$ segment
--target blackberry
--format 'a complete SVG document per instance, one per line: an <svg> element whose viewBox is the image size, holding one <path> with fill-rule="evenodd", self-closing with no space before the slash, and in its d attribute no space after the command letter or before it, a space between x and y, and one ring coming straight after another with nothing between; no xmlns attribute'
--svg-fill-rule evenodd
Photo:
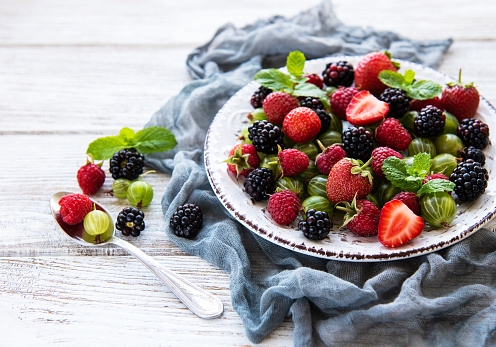
<svg viewBox="0 0 496 347"><path fill-rule="evenodd" d="M477 162L478 162L483 166L485 165L485 161L486 159L484 154L483 151L475 147L472 146L466 147L461 151L461 156L464 162L468 159L472 159Z"/></svg>
<svg viewBox="0 0 496 347"><path fill-rule="evenodd" d="M139 154L135 148L130 148L126 149L123 149L113 154L109 162L109 170L112 175L113 179L125 178L130 180L134 180L140 176L143 172L144 162L144 155L140 153Z"/></svg>
<svg viewBox="0 0 496 347"><path fill-rule="evenodd" d="M317 211L314 209L309 209L306 213L306 220L300 221L298 225L298 229L302 231L305 237L312 240L323 240L329 233L333 225L327 213L322 211Z"/></svg>
<svg viewBox="0 0 496 347"><path fill-rule="evenodd" d="M408 111L410 104L411 99L407 96L406 92L400 89L392 88L388 88L380 95L379 99L389 104L389 108L388 117L400 118Z"/></svg>
<svg viewBox="0 0 496 347"><path fill-rule="evenodd" d="M271 170L267 168L258 168L250 172L244 183L245 192L249 195L256 201L265 200L269 198L268 194L273 194L275 184L274 183L273 174Z"/></svg>
<svg viewBox="0 0 496 347"><path fill-rule="evenodd" d="M257 151L268 154L278 153L278 144L283 150L285 147L283 140L284 134L281 128L273 124L266 120L256 121L248 128L249 135L248 136Z"/></svg>
<svg viewBox="0 0 496 347"><path fill-rule="evenodd" d="M327 111L325 110L325 106L319 98L311 97L304 97L300 102L301 107L307 107L315 111L321 122L321 126L320 130L318 134L319 135L327 131L331 124L331 117Z"/></svg>
<svg viewBox="0 0 496 347"><path fill-rule="evenodd" d="M203 215L201 209L197 204L191 203L187 203L178 207L171 217L170 222L170 226L176 236L190 239L195 237L198 233L202 225L203 221Z"/></svg>
<svg viewBox="0 0 496 347"><path fill-rule="evenodd" d="M429 138L430 137L435 137L442 134L444 129L445 124L445 120L443 116L443 112L438 108L432 105L428 105L421 110L419 114L415 117L414 124L414 133L419 137Z"/></svg>
<svg viewBox="0 0 496 347"><path fill-rule="evenodd" d="M337 87L342 86L347 87L351 86L354 80L354 70L353 65L346 61L340 61L327 64L325 69L322 73L323 78L324 82L327 86L333 86Z"/></svg>
<svg viewBox="0 0 496 347"><path fill-rule="evenodd" d="M145 229L144 214L143 212L133 207L125 207L118 215L117 220L115 224L116 229L121 231L124 236L128 236L130 235L135 237L139 236L141 232Z"/></svg>
<svg viewBox="0 0 496 347"><path fill-rule="evenodd" d="M451 182L455 183L454 191L461 201L473 201L482 195L487 187L489 175L487 171L480 163L476 162L472 159L469 159L458 164L451 174L449 178Z"/></svg>
<svg viewBox="0 0 496 347"><path fill-rule="evenodd" d="M373 137L371 132L363 127L351 127L343 132L342 136L343 148L347 154L348 157L361 160L365 162L369 159L373 150Z"/></svg>
<svg viewBox="0 0 496 347"><path fill-rule="evenodd" d="M260 108L263 106L263 102L267 95L269 95L272 91L272 90L263 86L262 86L256 91L255 91L251 98L250 102L253 107L256 108Z"/></svg>
<svg viewBox="0 0 496 347"><path fill-rule="evenodd" d="M470 118L466 118L461 121L457 129L457 134L461 139L466 146L472 146L479 149L484 149L489 143L489 128L487 124L478 119Z"/></svg>

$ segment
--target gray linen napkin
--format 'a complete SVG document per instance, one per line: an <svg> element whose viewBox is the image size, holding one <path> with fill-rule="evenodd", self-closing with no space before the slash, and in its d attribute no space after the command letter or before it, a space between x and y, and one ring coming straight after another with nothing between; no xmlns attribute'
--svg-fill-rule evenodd
<svg viewBox="0 0 496 347"><path fill-rule="evenodd" d="M444 250L420 257L397 261L372 263L354 263L324 260L300 254L271 243L252 233L231 217L218 200L209 185L203 162L203 145L208 126L217 112L230 96L253 79L254 74L263 66L281 67L287 54L294 50L302 51L308 59L333 55L358 54L387 49L396 57L436 67L452 40L434 41L413 41L390 32L377 32L372 29L346 26L337 20L330 2L324 1L318 6L289 19L278 17L260 21L241 29L228 24L221 28L210 42L195 50L188 58L187 65L195 79L153 115L147 126L164 126L175 134L178 144L174 150L146 156L148 164L163 172L172 174L162 201L164 217L167 224L176 207L186 202L200 204L204 214L204 226L195 240L177 238L167 227L166 231L171 240L186 252L200 257L230 273L232 305L242 319L248 338L258 344L289 316L294 322L294 344L299 346L356 344L390 346L434 345L451 346L479 346L496 342L494 335L496 324L496 235L485 228L467 239Z"/></svg>

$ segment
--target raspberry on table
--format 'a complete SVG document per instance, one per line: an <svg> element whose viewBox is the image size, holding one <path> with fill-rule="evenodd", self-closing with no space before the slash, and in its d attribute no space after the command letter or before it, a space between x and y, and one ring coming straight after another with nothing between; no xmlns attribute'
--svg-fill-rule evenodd
<svg viewBox="0 0 496 347"><path fill-rule="evenodd" d="M106 176L104 172L101 167L102 164L94 164L93 160L89 161L78 170L77 175L77 179L78 183L84 194L88 195L92 195L96 193L103 184L105 180Z"/></svg>
<svg viewBox="0 0 496 347"><path fill-rule="evenodd" d="M278 192L274 193L269 199L268 203L267 210L272 218L275 222L282 225L286 225L291 223L295 220L298 215L300 207L300 202L296 194L290 190L285 190Z"/></svg>
<svg viewBox="0 0 496 347"><path fill-rule="evenodd" d="M343 144L343 148L347 154L349 158L359 159L365 162L370 158L373 148L373 137L371 132L363 127L351 127L343 132L342 136Z"/></svg>
<svg viewBox="0 0 496 347"><path fill-rule="evenodd" d="M285 149L285 145L283 140L284 136L282 129L278 126L273 124L266 120L256 121L248 128L249 135L248 136L257 151L267 154L272 154L278 152L278 146Z"/></svg>
<svg viewBox="0 0 496 347"><path fill-rule="evenodd" d="M400 118L409 110L411 98L408 97L406 92L400 89L392 88L388 88L380 95L379 99L389 104L389 108L388 117Z"/></svg>
<svg viewBox="0 0 496 347"><path fill-rule="evenodd" d="M63 197L59 200L60 209L59 211L62 217L63 222L70 225L75 225L83 221L86 215L93 210L93 202L86 196L82 194L70 194Z"/></svg>
<svg viewBox="0 0 496 347"><path fill-rule="evenodd" d="M250 172L243 184L245 189L245 192L252 197L255 201L259 201L268 199L270 194L272 194L274 190L274 184L273 173L270 169L266 168L258 168Z"/></svg>
<svg viewBox="0 0 496 347"><path fill-rule="evenodd" d="M200 230L203 223L203 214L200 207L196 204L192 203L185 203L177 208L171 217L170 222L170 226L172 230L176 236L191 239L195 237Z"/></svg>
<svg viewBox="0 0 496 347"><path fill-rule="evenodd" d="M110 160L109 165L109 170L112 175L113 179L124 178L131 180L134 180L140 176L143 172L144 162L144 155L140 153L139 154L135 148L130 148L126 149L123 149L113 154Z"/></svg>
<svg viewBox="0 0 496 347"><path fill-rule="evenodd" d="M445 119L443 115L443 111L432 105L428 105L420 111L420 113L415 117L414 124L414 130L415 134L419 137L423 137L428 138L435 137L442 134L444 129L445 123Z"/></svg>
<svg viewBox="0 0 496 347"><path fill-rule="evenodd" d="M457 129L457 134L461 139L466 146L472 146L479 149L484 149L489 143L489 128L487 124L478 119L470 118L466 118L461 121Z"/></svg>
<svg viewBox="0 0 496 347"><path fill-rule="evenodd" d="M115 224L116 229L121 231L124 236L131 236L135 237L139 236L144 229L145 229L144 214L142 211L133 207L125 207L118 215L117 220Z"/></svg>
<svg viewBox="0 0 496 347"><path fill-rule="evenodd" d="M333 86L337 87L341 86L348 87L353 83L354 79L354 68L352 64L346 61L339 61L337 62L332 62L327 64L322 74L324 82L327 86Z"/></svg>
<svg viewBox="0 0 496 347"><path fill-rule="evenodd" d="M304 236L309 239L314 240L323 240L329 233L333 225L332 221L327 213L323 211L318 211L314 209L309 209L306 213L306 219L298 223L298 229L303 232Z"/></svg>

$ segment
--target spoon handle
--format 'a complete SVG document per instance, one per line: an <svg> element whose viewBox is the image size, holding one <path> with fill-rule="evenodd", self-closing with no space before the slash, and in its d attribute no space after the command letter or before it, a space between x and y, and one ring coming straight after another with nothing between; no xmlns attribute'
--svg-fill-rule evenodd
<svg viewBox="0 0 496 347"><path fill-rule="evenodd" d="M159 263L154 259L135 246L121 239L114 237L110 242L122 248L137 258L153 272L156 276L160 278L169 289L194 313L201 318L208 319L219 317L223 312L223 304L216 296L182 278Z"/></svg>

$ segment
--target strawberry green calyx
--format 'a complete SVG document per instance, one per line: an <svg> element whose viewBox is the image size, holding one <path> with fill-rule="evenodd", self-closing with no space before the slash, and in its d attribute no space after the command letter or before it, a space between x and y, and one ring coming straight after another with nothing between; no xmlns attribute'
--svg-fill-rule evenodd
<svg viewBox="0 0 496 347"><path fill-rule="evenodd" d="M355 195L351 203L350 203L346 201L341 202L336 205L335 208L340 210L344 212L346 212L343 223L341 227L342 228L344 228L348 223L352 221L354 217L358 215L360 213L361 209L357 207L356 200L356 193Z"/></svg>
<svg viewBox="0 0 496 347"><path fill-rule="evenodd" d="M250 164L248 162L250 155L249 153L243 154L242 151L242 145L238 145L235 151L234 150L234 154L224 161L225 162L234 166L235 166L237 175L238 177L242 171L246 169L250 169L252 168Z"/></svg>
<svg viewBox="0 0 496 347"><path fill-rule="evenodd" d="M462 69L460 69L459 72L458 81L454 82L450 82L446 84L449 87L454 87L459 86L464 88L467 89L474 87L474 82L472 82L468 84L463 84L461 78L462 73Z"/></svg>
<svg viewBox="0 0 496 347"><path fill-rule="evenodd" d="M372 169L370 167L370 163L372 162L373 158L372 156L365 164L360 160L358 159L351 159L350 157L350 161L353 166L351 169L351 174L358 175L359 175L368 179L371 185L373 181L372 173Z"/></svg>
<svg viewBox="0 0 496 347"><path fill-rule="evenodd" d="M400 63L392 60L392 56L391 52L390 52L386 50L385 52L384 50L384 53L389 59L393 65L394 66L398 69L400 69L401 65Z"/></svg>

